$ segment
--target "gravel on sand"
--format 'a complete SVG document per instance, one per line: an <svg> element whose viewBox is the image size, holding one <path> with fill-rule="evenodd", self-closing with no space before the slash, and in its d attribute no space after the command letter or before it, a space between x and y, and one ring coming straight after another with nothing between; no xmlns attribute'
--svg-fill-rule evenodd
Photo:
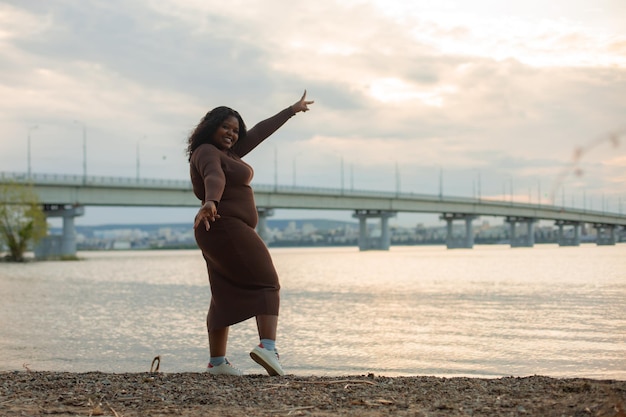
<svg viewBox="0 0 626 417"><path fill-rule="evenodd" d="M567 416L626 417L626 381L575 378L561 379L542 376L495 378L491 379L460 377L447 378L430 376L388 377L373 374L341 377L294 376L274 377L251 375L242 377L214 376L204 373L102 373L36 372L26 371L0 371L0 416L105 416L128 417L143 416L230 417L287 416L357 416L361 417L396 416L426 417L433 416L527 416L558 417Z"/></svg>

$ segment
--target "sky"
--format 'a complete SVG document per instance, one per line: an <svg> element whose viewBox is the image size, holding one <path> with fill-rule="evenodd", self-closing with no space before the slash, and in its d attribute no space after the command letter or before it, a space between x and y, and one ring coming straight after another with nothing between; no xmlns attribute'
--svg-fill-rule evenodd
<svg viewBox="0 0 626 417"><path fill-rule="evenodd" d="M102 176L187 179L186 139L204 113L222 104L239 110L249 128L298 100L306 88L308 99L315 100L310 112L298 114L245 159L255 169L254 183L368 190L382 190L561 204L626 213L626 1L614 0L495 1L318 0L310 3L281 0L214 1L210 0L0 0L0 171L58 174ZM88 207L75 224L142 223L191 221L193 209L105 208ZM280 211L274 218L319 217L351 220L351 213ZM390 223L415 222L417 217L401 214Z"/></svg>

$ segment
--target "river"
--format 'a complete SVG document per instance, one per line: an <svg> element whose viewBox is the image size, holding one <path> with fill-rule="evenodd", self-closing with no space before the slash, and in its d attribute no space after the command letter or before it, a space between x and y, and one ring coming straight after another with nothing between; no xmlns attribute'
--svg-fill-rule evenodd
<svg viewBox="0 0 626 417"><path fill-rule="evenodd" d="M478 245L471 249L448 250L442 246L392 247L390 251L359 252L356 248L279 248L271 250L282 284L278 345L284 367L289 374L328 376L374 374L391 376L416 375L493 377L534 375L626 379L626 245L600 246L585 244L577 248L548 245L513 249L503 245ZM205 323L210 294L205 265L198 250L160 251L79 252L80 261L31 262L24 264L0 263L0 370L148 372L153 358L160 355L161 372L203 371L209 359ZM231 327L227 357L246 373L262 373L247 354L258 341L253 319Z"/></svg>

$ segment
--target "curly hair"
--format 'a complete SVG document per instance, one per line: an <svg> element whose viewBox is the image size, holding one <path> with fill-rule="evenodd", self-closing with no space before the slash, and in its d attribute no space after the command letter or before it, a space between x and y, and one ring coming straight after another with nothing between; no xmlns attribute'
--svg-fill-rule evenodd
<svg viewBox="0 0 626 417"><path fill-rule="evenodd" d="M188 138L187 155L190 160L193 151L201 145L207 143L212 143L213 135L218 128L225 120L231 116L237 118L239 125L238 140L242 140L246 138L247 130L244 121L238 112L228 107L222 106L215 108L207 113L196 127Z"/></svg>

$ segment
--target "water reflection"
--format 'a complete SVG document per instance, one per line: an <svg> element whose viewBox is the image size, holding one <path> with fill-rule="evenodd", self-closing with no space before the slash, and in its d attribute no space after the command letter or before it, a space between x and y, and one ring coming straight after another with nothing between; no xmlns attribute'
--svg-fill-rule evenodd
<svg viewBox="0 0 626 417"><path fill-rule="evenodd" d="M562 248L547 246L516 250L501 246L450 251L440 247L395 247L389 252L358 252L353 248L273 249L274 260L283 284L279 345L285 369L297 374L334 375L374 373L389 375L464 375L489 376L541 374L558 377L626 378L626 278L626 245L611 247ZM25 362L34 370L133 372L149 370L153 356L161 355L163 372L202 371L208 359L204 322L210 295L204 263L198 251L81 252L84 261L0 265L0 316L1 320L0 369L20 369ZM260 369L247 357L257 338L253 320L233 327L228 357L246 372L260 373Z"/></svg>

